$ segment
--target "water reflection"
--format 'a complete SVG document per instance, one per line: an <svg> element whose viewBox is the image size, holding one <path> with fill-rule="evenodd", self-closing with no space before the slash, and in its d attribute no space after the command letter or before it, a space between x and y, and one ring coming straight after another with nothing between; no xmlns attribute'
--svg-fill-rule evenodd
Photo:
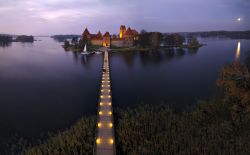
<svg viewBox="0 0 250 155"><path fill-rule="evenodd" d="M134 61L134 57L135 55L133 51L129 51L125 53L122 55L122 56L128 67L132 67L134 62L133 59Z"/></svg>
<svg viewBox="0 0 250 155"><path fill-rule="evenodd" d="M20 45L22 47L27 47L32 48L34 44L32 43L34 42L20 42L19 46ZM12 44L12 42L0 42L0 47L6 48L4 47L10 47Z"/></svg>
<svg viewBox="0 0 250 155"><path fill-rule="evenodd" d="M174 56L175 52L176 51L172 48L167 49L165 51L167 56L170 57L170 58Z"/></svg>
<svg viewBox="0 0 250 155"><path fill-rule="evenodd" d="M25 47L32 48L34 46L33 42L22 42L19 44L23 47Z"/></svg>
<svg viewBox="0 0 250 155"><path fill-rule="evenodd" d="M238 61L240 57L240 47L241 45L239 40L237 47L235 58L235 61Z"/></svg>
<svg viewBox="0 0 250 155"><path fill-rule="evenodd" d="M78 63L78 54L75 52L73 52L73 58L76 63Z"/></svg>
<svg viewBox="0 0 250 155"><path fill-rule="evenodd" d="M199 49L197 48L190 48L189 50L188 48L188 53L191 54L196 54L197 53Z"/></svg>
<svg viewBox="0 0 250 155"><path fill-rule="evenodd" d="M185 55L186 51L184 49L180 48L179 47L176 51L177 55L181 56Z"/></svg>
<svg viewBox="0 0 250 155"><path fill-rule="evenodd" d="M140 51L112 52L110 56L115 58L118 57L123 60L124 64L128 67L126 68L133 68L137 66L142 66L146 67L146 66L154 64L155 65L161 65L166 62L168 63L173 60L178 59L187 59L184 57L193 56L198 53L198 50L200 49L195 49L175 48L163 48L161 49L145 51Z"/></svg>
<svg viewBox="0 0 250 155"><path fill-rule="evenodd" d="M81 54L77 52L70 52L71 53L72 53L73 59L76 64L78 64L79 60L83 67L84 66L85 67L89 62L92 56L93 55L81 55ZM68 51L65 50L65 52L68 52Z"/></svg>
<svg viewBox="0 0 250 155"><path fill-rule="evenodd" d="M83 65L88 63L88 56L84 55L82 56L81 57L81 62Z"/></svg>
<svg viewBox="0 0 250 155"><path fill-rule="evenodd" d="M0 42L0 47L4 47L3 48L11 46L11 42Z"/></svg>
<svg viewBox="0 0 250 155"><path fill-rule="evenodd" d="M179 48L175 49L173 48L169 48L167 49L158 50L152 51L141 52L139 53L141 60L142 64L147 64L145 63L151 62L158 63L164 60L165 59L170 59L179 58L187 54L193 55L198 53L198 49L187 49ZM135 55L135 53L132 54Z"/></svg>

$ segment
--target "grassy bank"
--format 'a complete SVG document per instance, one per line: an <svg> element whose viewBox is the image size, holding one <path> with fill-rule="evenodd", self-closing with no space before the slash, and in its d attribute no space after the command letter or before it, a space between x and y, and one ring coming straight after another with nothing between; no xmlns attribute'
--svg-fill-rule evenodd
<svg viewBox="0 0 250 155"><path fill-rule="evenodd" d="M215 100L217 101L203 102L199 102L195 108L190 112L177 112L164 105L142 105L135 108L123 109L116 110L115 115L115 129L117 154L169 154L242 154L250 154L250 121L246 120L239 124L235 124L230 115L230 108L222 100ZM38 145L25 149L23 154L36 154L92 154L94 141L95 121L91 118L85 118L87 119L82 119L68 130L49 137L49 139Z"/></svg>
<svg viewBox="0 0 250 155"><path fill-rule="evenodd" d="M117 112L115 126L117 147L118 154L171 154L191 154L189 155L198 154L250 154L250 129L249 120L239 125L235 125L230 118L228 107L222 101L218 100L219 101L203 102L199 103L193 110L192 112L188 112L178 113L165 106L150 106L148 105Z"/></svg>
<svg viewBox="0 0 250 155"><path fill-rule="evenodd" d="M80 119L77 123L68 129L62 132L56 133L58 134L51 135L46 139L48 140L40 140L39 144L38 144L34 146L31 144L28 146L18 146L22 148L21 154L30 155L59 155L80 154L89 155L93 154L93 150L95 139L95 132L96 122L95 117L87 117L89 118L84 118ZM16 154L15 152L12 154Z"/></svg>

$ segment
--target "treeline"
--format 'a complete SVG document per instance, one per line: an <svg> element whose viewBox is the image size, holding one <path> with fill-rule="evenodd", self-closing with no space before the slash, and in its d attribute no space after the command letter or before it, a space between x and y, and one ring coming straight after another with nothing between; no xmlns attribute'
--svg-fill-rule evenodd
<svg viewBox="0 0 250 155"><path fill-rule="evenodd" d="M12 37L7 35L0 35L0 47L5 47L9 46L12 41Z"/></svg>
<svg viewBox="0 0 250 155"><path fill-rule="evenodd" d="M6 42L11 42L12 41L12 37L7 35L0 35L0 41L1 43Z"/></svg>
<svg viewBox="0 0 250 155"><path fill-rule="evenodd" d="M63 42L69 39L78 38L81 36L79 35L54 35L50 37L56 40L56 41Z"/></svg>
<svg viewBox="0 0 250 155"><path fill-rule="evenodd" d="M154 48L165 47L172 47L191 48L199 48L201 45L196 38L196 37L189 35L188 37L184 37L184 35L177 33L164 34L159 32L148 32L144 30L142 30L139 35L139 39L137 43L136 41L136 45L143 47L150 47Z"/></svg>
<svg viewBox="0 0 250 155"><path fill-rule="evenodd" d="M34 41L34 37L33 36L21 35L17 36L16 39L13 39L13 37L9 35L0 35L0 43L4 43L15 42L32 42Z"/></svg>
<svg viewBox="0 0 250 155"><path fill-rule="evenodd" d="M215 31L203 32L199 32L187 33L190 35L201 37L222 37L234 39L250 39L250 30L246 31Z"/></svg>
<svg viewBox="0 0 250 155"><path fill-rule="evenodd" d="M33 36L19 35L21 36L17 36L17 38L13 41L20 42L34 42L34 37Z"/></svg>
<svg viewBox="0 0 250 155"><path fill-rule="evenodd" d="M85 46L86 45L90 45L87 37L81 37L79 40L78 37L73 37L70 41L66 40L65 39L64 44L63 46L65 50L70 50L70 49L74 51L81 51L79 52L83 51L83 50ZM95 46L90 46L92 47L88 49L89 51L93 49L92 48Z"/></svg>

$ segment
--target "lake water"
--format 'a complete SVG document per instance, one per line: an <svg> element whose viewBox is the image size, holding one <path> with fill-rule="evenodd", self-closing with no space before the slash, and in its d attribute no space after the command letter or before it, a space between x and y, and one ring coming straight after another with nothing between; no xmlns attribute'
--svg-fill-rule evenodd
<svg viewBox="0 0 250 155"><path fill-rule="evenodd" d="M15 133L22 136L36 137L43 133L50 131L67 128L83 116L96 114L96 110L100 80L101 76L102 54L97 55L83 56L70 52L65 52L60 43L50 38L42 37L36 39L40 40L33 43L13 43L4 47L0 47L0 140L3 141ZM250 50L250 40L210 39L203 39L202 43L208 44L197 51L180 50L176 51L138 52L112 53L110 57L111 73L114 107L124 107L136 105L142 103L158 104L160 103L169 104L177 108L186 108L195 104L197 100L204 100L213 96L216 89L215 84L219 71L224 64L232 62L236 58L237 48L240 40L240 53L238 49L239 61L243 61Z"/></svg>

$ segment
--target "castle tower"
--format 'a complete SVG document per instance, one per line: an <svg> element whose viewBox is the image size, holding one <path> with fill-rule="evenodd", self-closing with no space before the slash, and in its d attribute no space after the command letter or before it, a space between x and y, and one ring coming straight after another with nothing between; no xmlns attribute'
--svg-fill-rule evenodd
<svg viewBox="0 0 250 155"><path fill-rule="evenodd" d="M120 28L120 33L119 34L120 38L124 38L125 32L126 34L126 26L125 25L121 25Z"/></svg>
<svg viewBox="0 0 250 155"><path fill-rule="evenodd" d="M86 27L82 35L83 38L87 38L90 39L90 34L87 28L88 27Z"/></svg>
<svg viewBox="0 0 250 155"><path fill-rule="evenodd" d="M108 32L106 32L103 36L103 46L106 47L110 47L111 43L110 33Z"/></svg>

